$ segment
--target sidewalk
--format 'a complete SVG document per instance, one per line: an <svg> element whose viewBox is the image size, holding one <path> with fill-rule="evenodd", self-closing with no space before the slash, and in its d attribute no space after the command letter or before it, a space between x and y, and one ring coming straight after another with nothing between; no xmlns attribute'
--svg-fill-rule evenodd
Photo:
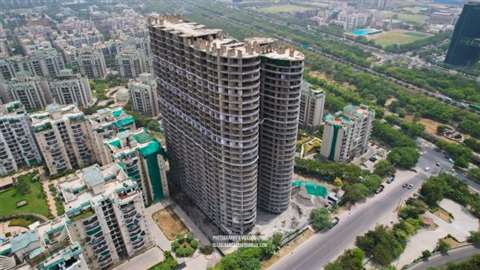
<svg viewBox="0 0 480 270"><path fill-rule="evenodd" d="M164 260L163 251L159 248L155 246L141 254L134 257L118 266L112 269L117 270L126 270L137 269L146 270Z"/></svg>

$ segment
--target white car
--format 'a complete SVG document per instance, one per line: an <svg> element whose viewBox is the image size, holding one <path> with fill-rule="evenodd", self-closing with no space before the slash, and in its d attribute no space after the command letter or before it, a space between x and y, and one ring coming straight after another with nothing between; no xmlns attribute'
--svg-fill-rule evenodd
<svg viewBox="0 0 480 270"><path fill-rule="evenodd" d="M425 171L429 171L430 169L430 167L425 167Z"/></svg>

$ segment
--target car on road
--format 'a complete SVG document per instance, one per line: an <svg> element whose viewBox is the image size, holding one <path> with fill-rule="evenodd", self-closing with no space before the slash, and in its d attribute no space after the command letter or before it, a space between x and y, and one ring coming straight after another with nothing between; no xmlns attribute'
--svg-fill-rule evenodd
<svg viewBox="0 0 480 270"><path fill-rule="evenodd" d="M438 167L440 167L440 163L438 162L439 161L435 162L435 165Z"/></svg>
<svg viewBox="0 0 480 270"><path fill-rule="evenodd" d="M386 183L389 184L393 183L395 179L395 176L389 176L387 179Z"/></svg>
<svg viewBox="0 0 480 270"><path fill-rule="evenodd" d="M385 188L385 186L384 185L380 185L379 188L374 192L377 194L381 193Z"/></svg>
<svg viewBox="0 0 480 270"><path fill-rule="evenodd" d="M336 226L339 222L340 221L339 217L334 217L331 222L330 224L330 228L332 228Z"/></svg>
<svg viewBox="0 0 480 270"><path fill-rule="evenodd" d="M425 167L425 171L429 171L430 169L430 167Z"/></svg>
<svg viewBox="0 0 480 270"><path fill-rule="evenodd" d="M411 190L411 188L412 190L414 186L411 184L406 183L402 185L403 188Z"/></svg>

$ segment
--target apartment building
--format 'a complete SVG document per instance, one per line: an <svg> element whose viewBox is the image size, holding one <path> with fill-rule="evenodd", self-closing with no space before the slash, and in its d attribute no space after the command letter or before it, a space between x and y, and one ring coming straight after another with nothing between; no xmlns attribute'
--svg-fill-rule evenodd
<svg viewBox="0 0 480 270"><path fill-rule="evenodd" d="M304 58L302 54L290 48L279 47L272 39L254 38L242 42L227 38L221 29L209 29L199 24L168 16L149 18L149 27L155 74L157 78L160 108L165 126L167 146L171 163L171 173L175 187L184 191L207 216L224 232L241 234L249 231L255 225L257 206L257 194L260 207L270 212L277 213L287 209L290 197L290 185L293 174L293 163L300 105L300 91Z"/></svg>
<svg viewBox="0 0 480 270"><path fill-rule="evenodd" d="M0 106L0 175L5 175L16 171L23 167L28 167L40 164L42 161L41 156L35 142L31 127L30 119L26 113L23 105L19 101L15 101Z"/></svg>
<svg viewBox="0 0 480 270"><path fill-rule="evenodd" d="M107 69L104 56L101 47L97 46L91 46L89 47L84 47L79 50L76 61L80 69L80 73L90 79L104 79L107 75Z"/></svg>
<svg viewBox="0 0 480 270"><path fill-rule="evenodd" d="M90 138L97 163L103 165L107 165L112 161L110 156L104 149L104 144L105 140L114 138L119 132L136 129L134 118L119 107L120 108L106 108L98 110L95 114L87 116L88 126Z"/></svg>
<svg viewBox="0 0 480 270"><path fill-rule="evenodd" d="M49 86L50 92L54 100L59 104L67 105L70 104L74 104L81 108L86 108L90 107L94 105L94 101L92 96L92 92L90 87L89 80L79 74L73 74L72 70L67 69L62 71L56 79L49 81Z"/></svg>
<svg viewBox="0 0 480 270"><path fill-rule="evenodd" d="M165 151L157 140L152 137L143 129L139 129L134 131L125 131L120 133L115 137L105 141L104 148L110 161L120 165L132 180L136 181L142 192L145 205L149 205L160 200L169 195L168 183L166 174L167 168L165 160Z"/></svg>
<svg viewBox="0 0 480 270"><path fill-rule="evenodd" d="M71 270L89 270L82 252L83 250L81 246L78 242L71 241L69 233L67 228L68 224L68 218L61 217L41 223L37 222L30 225L28 230L6 239L2 239L0 246L0 263L3 269L29 269L50 270L54 269Z"/></svg>
<svg viewBox="0 0 480 270"><path fill-rule="evenodd" d="M50 175L55 175L70 170L87 166L93 164L95 160L93 150L88 131L87 121L85 115L74 105L63 105L54 104L47 106L46 111L29 115L31 116L33 129L36 140L44 161L49 171Z"/></svg>
<svg viewBox="0 0 480 270"><path fill-rule="evenodd" d="M330 160L337 161L348 161L364 153L368 150L368 141L370 137L375 113L366 106L364 105L359 106L347 105L342 112L339 112L334 115L329 114L325 118L325 124L321 152L322 156Z"/></svg>
<svg viewBox="0 0 480 270"><path fill-rule="evenodd" d="M116 60L118 69L121 77L125 79L130 79L137 78L141 74L150 72L147 57L143 51L138 49L134 47L128 47L121 50L116 56Z"/></svg>
<svg viewBox="0 0 480 270"><path fill-rule="evenodd" d="M155 78L149 73L143 73L135 80L130 80L128 84L128 89L133 111L139 112L143 115L152 117L159 115L159 107L157 93L157 84Z"/></svg>
<svg viewBox="0 0 480 270"><path fill-rule="evenodd" d="M299 125L304 128L313 129L320 127L323 122L323 118L325 101L325 94L323 90L319 88L315 88L310 84L308 82L304 81L302 85L301 101L300 110Z"/></svg>
<svg viewBox="0 0 480 270"><path fill-rule="evenodd" d="M22 74L18 74L18 76L5 83L0 83L0 92L4 100L11 101L20 101L24 106L27 111L33 111L43 109L52 102L52 98L50 94L48 83L46 79L39 77L32 77L27 74L23 73Z"/></svg>
<svg viewBox="0 0 480 270"><path fill-rule="evenodd" d="M130 258L144 251L152 245L151 237L145 219L145 209L141 192L136 182L130 179L120 165L110 164L103 167L95 165L76 172L76 174L58 185L61 194L65 202L66 215L69 219L69 231L72 240L79 242L83 249L83 254L88 264L91 269L107 269L119 264L123 260Z"/></svg>

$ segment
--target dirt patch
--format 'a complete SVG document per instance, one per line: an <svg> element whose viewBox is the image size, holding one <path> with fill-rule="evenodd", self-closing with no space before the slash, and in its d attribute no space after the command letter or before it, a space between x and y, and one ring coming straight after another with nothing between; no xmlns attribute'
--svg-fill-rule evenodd
<svg viewBox="0 0 480 270"><path fill-rule="evenodd" d="M283 247L274 255L268 260L262 262L261 267L261 269L265 270L269 268L279 260L283 257L288 255L290 253L297 247L308 239L315 234L311 229L307 229L301 234L296 238Z"/></svg>
<svg viewBox="0 0 480 270"><path fill-rule="evenodd" d="M171 207L168 207L154 213L152 217L156 224L169 240L174 240L178 234L184 234L189 232L187 228Z"/></svg>
<svg viewBox="0 0 480 270"><path fill-rule="evenodd" d="M461 243L453 237L452 236L448 236L443 239L447 244L448 244L450 248L455 248L461 245Z"/></svg>
<svg viewBox="0 0 480 270"><path fill-rule="evenodd" d="M310 71L309 74L311 76L315 78L316 78L327 81L329 83L335 84L339 84L343 86L344 87L348 88L353 91L356 91L357 88L354 86L346 82L341 83L336 81L329 78L328 77L325 73L317 71Z"/></svg>
<svg viewBox="0 0 480 270"><path fill-rule="evenodd" d="M441 219L445 221L445 222L452 223L452 219L450 213L443 209L444 208L439 208L434 211L433 213L434 215Z"/></svg>

